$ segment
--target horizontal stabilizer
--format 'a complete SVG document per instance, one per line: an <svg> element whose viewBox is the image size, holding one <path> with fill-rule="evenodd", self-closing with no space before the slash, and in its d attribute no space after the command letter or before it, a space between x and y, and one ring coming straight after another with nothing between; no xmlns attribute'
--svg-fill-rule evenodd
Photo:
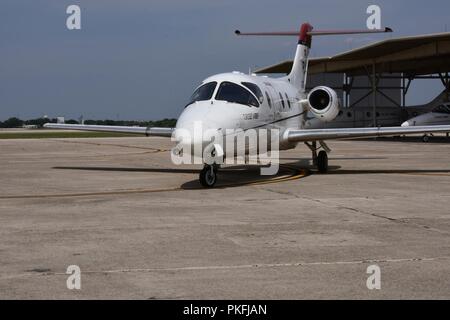
<svg viewBox="0 0 450 320"><path fill-rule="evenodd" d="M314 36L337 35L360 34L385 33L394 31L390 27L385 27L387 28L371 30L370 29L350 30L322 30L310 31L306 33L309 36ZM236 29L235 34L241 36L299 36L299 31L292 31L270 32L242 32Z"/></svg>

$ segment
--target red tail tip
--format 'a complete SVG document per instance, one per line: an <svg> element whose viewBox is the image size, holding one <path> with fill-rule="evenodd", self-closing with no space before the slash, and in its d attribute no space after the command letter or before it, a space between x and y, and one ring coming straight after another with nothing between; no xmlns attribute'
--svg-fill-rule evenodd
<svg viewBox="0 0 450 320"><path fill-rule="evenodd" d="M311 24L307 23L303 23L300 28L299 37L299 44L302 44L308 47L311 47L311 37L308 33L312 31L313 30L313 26Z"/></svg>

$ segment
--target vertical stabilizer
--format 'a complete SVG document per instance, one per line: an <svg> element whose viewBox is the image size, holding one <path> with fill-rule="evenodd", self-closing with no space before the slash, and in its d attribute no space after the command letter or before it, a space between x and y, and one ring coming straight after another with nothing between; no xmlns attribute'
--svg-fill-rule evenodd
<svg viewBox="0 0 450 320"><path fill-rule="evenodd" d="M309 34L313 28L309 23L305 23L301 25L299 35L299 39L293 64L291 71L287 78L289 82L290 82L301 91L304 92L306 87L306 81L308 65L308 61L309 51L311 47L311 35Z"/></svg>

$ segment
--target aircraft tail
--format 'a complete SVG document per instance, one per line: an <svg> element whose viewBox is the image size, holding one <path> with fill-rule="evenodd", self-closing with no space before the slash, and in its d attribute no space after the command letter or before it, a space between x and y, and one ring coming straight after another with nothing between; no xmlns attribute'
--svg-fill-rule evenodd
<svg viewBox="0 0 450 320"><path fill-rule="evenodd" d="M305 91L308 65L308 58L313 36L336 35L355 34L378 33L392 32L392 29L388 28L371 30L367 29L363 30L325 30L313 31L313 27L308 23L303 23L301 26L300 31L276 32L261 32L243 33L238 30L235 31L235 34L241 36L298 36L299 39L293 64L291 71L287 78L289 82L290 82L301 91Z"/></svg>
<svg viewBox="0 0 450 320"><path fill-rule="evenodd" d="M308 59L309 53L311 46L312 41L312 37L309 33L314 29L309 23L305 23L301 25L299 34L299 38L295 55L292 68L290 73L287 78L289 82L290 82L301 91L305 91L308 65Z"/></svg>
<svg viewBox="0 0 450 320"><path fill-rule="evenodd" d="M313 26L308 23L303 23L298 34L299 38L295 55L291 71L286 79L301 91L305 93L308 67L308 59L313 36L338 35L354 34L379 33L392 32L392 29L388 28L373 30L325 30L313 31Z"/></svg>
<svg viewBox="0 0 450 320"><path fill-rule="evenodd" d="M433 107L433 108L440 104L446 103L450 101L450 90L444 89L441 93L430 102L429 101L428 106Z"/></svg>
<svg viewBox="0 0 450 320"><path fill-rule="evenodd" d="M444 103L446 103L450 102L450 91L447 91L447 89L444 89L441 93L432 100L426 104L420 105L407 106L406 110L407 114L405 115L405 119L409 119L413 117L415 117L419 114L430 112L438 106Z"/></svg>

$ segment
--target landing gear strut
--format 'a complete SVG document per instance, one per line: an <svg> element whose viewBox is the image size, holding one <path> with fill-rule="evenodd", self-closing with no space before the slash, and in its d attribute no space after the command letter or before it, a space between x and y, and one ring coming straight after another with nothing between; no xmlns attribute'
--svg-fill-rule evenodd
<svg viewBox="0 0 450 320"><path fill-rule="evenodd" d="M201 171L199 176L199 180L202 186L206 188L213 188L217 180L217 176L218 166L214 165L206 165L206 163L204 167Z"/></svg>
<svg viewBox="0 0 450 320"><path fill-rule="evenodd" d="M322 141L319 142L321 147L317 147L317 142L315 141L314 141L310 143L306 142L305 143L312 152L312 155L313 165L315 165L320 173L327 173L328 171L328 157L327 153L331 151L326 144ZM317 151L321 148L325 150L321 150L318 154Z"/></svg>

